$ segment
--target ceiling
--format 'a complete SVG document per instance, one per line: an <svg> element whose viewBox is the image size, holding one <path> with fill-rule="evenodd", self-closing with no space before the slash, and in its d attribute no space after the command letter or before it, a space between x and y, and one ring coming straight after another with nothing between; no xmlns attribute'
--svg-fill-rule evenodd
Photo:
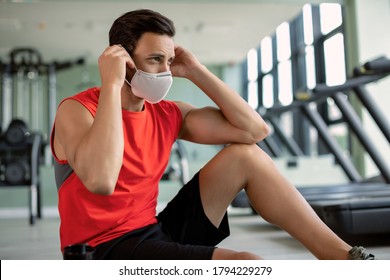
<svg viewBox="0 0 390 280"><path fill-rule="evenodd" d="M172 19L175 23L177 31L175 42L193 51L203 63L208 64L234 63L242 60L250 48L258 46L262 38L272 33L279 24L296 16L307 1L303 0L240 0L221 1L213 0L188 1L184 0L168 1L93 0L73 1L45 0L47 1L6 1L0 2L0 57L1 61L7 61L10 50L17 47L31 47L39 50L45 62L68 60L83 57L91 64L96 63L98 57L108 44L108 31L113 21L122 14L133 9L148 8L158 11ZM309 1L313 3L318 3L323 1ZM325 1L329 2L341 2L339 1Z"/></svg>

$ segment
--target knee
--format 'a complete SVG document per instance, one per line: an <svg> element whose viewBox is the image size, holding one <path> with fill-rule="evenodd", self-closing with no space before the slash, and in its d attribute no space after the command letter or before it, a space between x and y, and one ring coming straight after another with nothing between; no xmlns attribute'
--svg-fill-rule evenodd
<svg viewBox="0 0 390 280"><path fill-rule="evenodd" d="M228 146L224 149L227 149L231 156L233 160L240 160L240 162L250 161L255 160L264 159L262 160L269 158L269 157L258 145L254 144L240 144L236 143Z"/></svg>

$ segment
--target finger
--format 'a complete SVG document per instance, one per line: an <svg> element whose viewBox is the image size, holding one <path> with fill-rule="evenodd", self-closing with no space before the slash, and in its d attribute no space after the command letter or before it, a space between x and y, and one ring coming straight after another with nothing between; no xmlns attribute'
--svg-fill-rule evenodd
<svg viewBox="0 0 390 280"><path fill-rule="evenodd" d="M126 60L126 64L129 68L134 69L136 68L135 64L131 57L130 57Z"/></svg>
<svg viewBox="0 0 390 280"><path fill-rule="evenodd" d="M178 55L184 51L183 47L179 46L180 45L175 45L174 52L175 50L175 55L177 56Z"/></svg>
<svg viewBox="0 0 390 280"><path fill-rule="evenodd" d="M116 45L114 49L113 47L112 53L113 55L126 57L130 57L129 53L127 52L125 48L124 48L120 45Z"/></svg>
<svg viewBox="0 0 390 280"><path fill-rule="evenodd" d="M129 68L134 69L136 68L135 64L129 53L122 45L118 45L121 49L121 50L125 52L126 61L126 65L127 64Z"/></svg>
<svg viewBox="0 0 390 280"><path fill-rule="evenodd" d="M107 47L106 48L103 53L108 54L114 53L115 52L123 48L119 45L112 45Z"/></svg>

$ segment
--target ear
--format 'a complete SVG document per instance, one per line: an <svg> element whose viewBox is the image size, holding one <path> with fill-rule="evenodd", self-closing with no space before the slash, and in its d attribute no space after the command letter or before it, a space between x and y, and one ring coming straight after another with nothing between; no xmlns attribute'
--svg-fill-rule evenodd
<svg viewBox="0 0 390 280"><path fill-rule="evenodd" d="M132 69L130 65L129 67L129 64L126 64L126 79L130 82L132 79L137 70L136 69L134 64L132 65L133 67Z"/></svg>

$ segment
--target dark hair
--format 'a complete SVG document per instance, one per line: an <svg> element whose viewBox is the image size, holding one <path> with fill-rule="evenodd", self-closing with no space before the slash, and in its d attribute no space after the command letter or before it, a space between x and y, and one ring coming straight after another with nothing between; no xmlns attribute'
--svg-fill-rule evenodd
<svg viewBox="0 0 390 280"><path fill-rule="evenodd" d="M125 13L115 20L109 31L109 44L111 45L120 44L132 55L138 41L143 34L149 32L174 37L175 33L175 28L173 23L171 20L157 12L146 9L142 9Z"/></svg>

